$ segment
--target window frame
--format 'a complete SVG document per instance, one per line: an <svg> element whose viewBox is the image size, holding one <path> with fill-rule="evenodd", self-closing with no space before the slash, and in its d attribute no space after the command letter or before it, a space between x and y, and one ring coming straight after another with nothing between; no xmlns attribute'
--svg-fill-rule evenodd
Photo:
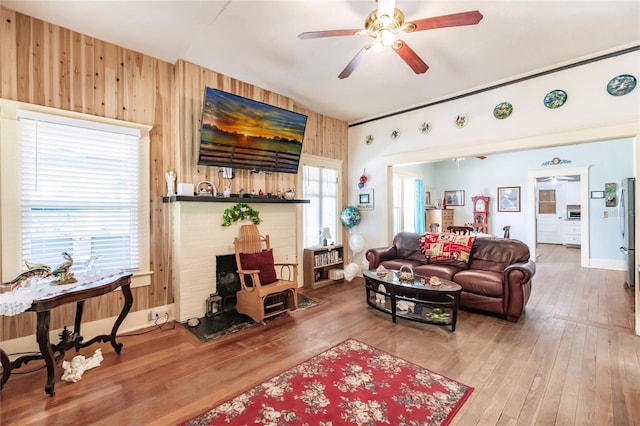
<svg viewBox="0 0 640 426"><path fill-rule="evenodd" d="M336 216L338 219L337 228L335 232L336 235L332 235L335 244L342 244L342 231L341 224L339 220L341 210L343 202L343 166L343 161L329 158L316 156L307 154L303 154L301 158L297 184L300 189L301 196L304 196L304 166L325 168L337 170L337 192L336 196L337 200L336 207ZM304 246L304 233L301 231L301 245ZM304 227L304 217L301 217L300 225Z"/></svg>
<svg viewBox="0 0 640 426"><path fill-rule="evenodd" d="M138 200L139 214L138 218L140 243L139 250L140 265L138 270L133 272L132 287L150 285L152 272L150 266L150 207L149 203L150 185L150 131L152 126L107 118L3 99L0 99L0 216L2 222L0 228L2 262L0 271L3 282L10 280L24 270L21 261L21 250L10 250L10 247L22 247L20 179L15 177L20 175L20 125L18 117L23 113L40 113L71 120L80 120L90 125L106 126L110 125L132 129L140 132L139 189ZM18 218L13 221L8 218Z"/></svg>

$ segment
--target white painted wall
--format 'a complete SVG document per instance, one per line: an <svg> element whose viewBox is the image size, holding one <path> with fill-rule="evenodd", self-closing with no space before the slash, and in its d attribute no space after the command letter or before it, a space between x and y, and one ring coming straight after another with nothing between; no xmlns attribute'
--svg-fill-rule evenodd
<svg viewBox="0 0 640 426"><path fill-rule="evenodd" d="M362 234L367 247L386 245L390 240L390 220L387 209L389 192L387 166L439 160L524 149L619 138L633 138L639 134L640 104L640 87L626 96L616 97L607 94L606 85L610 79L620 74L640 75L640 52L629 54L578 67L480 94L356 126L349 128L349 199L355 203L359 173L366 168L368 176L367 187L376 190L376 210L364 212L361 224L353 231ZM553 111L543 106L543 99L548 91L559 88L568 92L568 102L562 107ZM503 101L510 101L514 106L512 117L502 120L493 118L493 107ZM468 114L469 124L462 128L455 127L454 120L458 114ZM432 131L425 135L418 132L419 124L425 121L432 122ZM402 130L400 138L394 141L390 140L390 131L395 128ZM368 145L363 141L368 134L375 136L373 143ZM515 173L516 166L507 164L500 167L511 167ZM493 184L485 191L495 191Z"/></svg>
<svg viewBox="0 0 640 426"><path fill-rule="evenodd" d="M625 96L616 97L607 94L606 85L614 77L621 74L631 74L640 79L640 55L638 51L569 69L475 95L355 126L349 128L349 200L355 200L358 174L364 167L369 173L368 186L376 191L376 210L363 212L361 224L354 230L363 236L366 248L387 245L392 239L388 205L390 172L388 166L513 151L611 139L634 138L633 176L638 176L639 155L637 145L640 134L640 86ZM553 89L562 89L568 93L567 103L559 109L551 110L543 105L544 96ZM511 102L514 107L513 115L501 121L493 117L493 109L499 102ZM453 122L459 114L467 114L470 120L464 128L457 128ZM432 131L424 136L418 131L420 124L426 121L431 123ZM402 132L399 139L391 141L390 134L393 129L398 129ZM636 333L640 335L640 313L636 313ZM374 141L369 145L364 143L366 135L373 135ZM636 306L640 305L640 292L636 289ZM526 234L521 240L528 242L533 238ZM640 218L636 216L636 227L640 230Z"/></svg>

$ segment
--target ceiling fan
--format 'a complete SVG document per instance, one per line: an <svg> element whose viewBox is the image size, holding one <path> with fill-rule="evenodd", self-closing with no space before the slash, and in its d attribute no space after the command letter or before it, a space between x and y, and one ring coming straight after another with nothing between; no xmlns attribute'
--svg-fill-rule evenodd
<svg viewBox="0 0 640 426"><path fill-rule="evenodd" d="M304 32L298 35L300 39L307 39L342 36L366 35L374 39L361 49L342 71L338 77L342 79L349 77L362 60L371 50L390 46L407 64L416 74L425 73L429 67L404 41L396 37L403 32L408 33L432 29L479 24L483 16L478 10L415 20L406 23L403 12L395 8L395 0L377 0L378 7L367 16L364 23L364 29L344 29Z"/></svg>

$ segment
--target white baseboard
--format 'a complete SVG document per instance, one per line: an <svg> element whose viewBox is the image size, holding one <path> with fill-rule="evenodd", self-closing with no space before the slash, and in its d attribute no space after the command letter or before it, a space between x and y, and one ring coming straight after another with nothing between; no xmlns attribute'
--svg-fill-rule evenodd
<svg viewBox="0 0 640 426"><path fill-rule="evenodd" d="M599 259L590 258L589 261L589 268L600 269L607 269L612 270L623 271L627 269L626 262L623 260Z"/></svg>
<svg viewBox="0 0 640 426"><path fill-rule="evenodd" d="M154 325L154 322L149 320L149 316L152 309L141 310L143 311L130 312L118 329L118 334L125 334ZM39 352L35 334L0 342L0 347L9 355L16 353L27 352ZM81 334L86 340L90 340L94 336L110 333L117 316L98 320L81 324ZM154 311L163 310L169 312L169 321L174 320L174 304L153 307ZM50 341L55 344L59 341L59 335L63 329L50 330ZM69 360L77 354L73 351L68 354ZM73 324L68 324L67 329L73 331Z"/></svg>

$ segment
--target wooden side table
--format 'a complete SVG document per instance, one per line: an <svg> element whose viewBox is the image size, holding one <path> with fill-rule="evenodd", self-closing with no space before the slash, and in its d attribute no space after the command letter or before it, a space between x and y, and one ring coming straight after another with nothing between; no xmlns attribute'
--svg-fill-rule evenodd
<svg viewBox="0 0 640 426"><path fill-rule="evenodd" d="M44 359L47 370L47 379L45 387L45 392L52 397L55 393L55 375L57 362L64 357L65 351L71 348L75 348L76 352L80 349L91 345L97 342L110 342L115 351L119 354L124 344L116 342L116 336L118 328L124 320L133 304L133 297L130 287L132 273L124 273L79 285L67 291L54 292L33 301L28 311L37 312L37 327L36 338L41 354L22 356L11 362L5 352L0 349L0 363L3 368L2 376L0 380L0 390L9 378L11 370L15 369L33 360ZM85 342L80 333L84 304L84 300L110 293L109 292L121 287L124 298L124 305L113 326L110 334L97 336ZM76 302L76 312L73 332L68 331L65 325L58 344L50 344L49 329L51 309L69 303ZM54 357L55 352L59 355Z"/></svg>

